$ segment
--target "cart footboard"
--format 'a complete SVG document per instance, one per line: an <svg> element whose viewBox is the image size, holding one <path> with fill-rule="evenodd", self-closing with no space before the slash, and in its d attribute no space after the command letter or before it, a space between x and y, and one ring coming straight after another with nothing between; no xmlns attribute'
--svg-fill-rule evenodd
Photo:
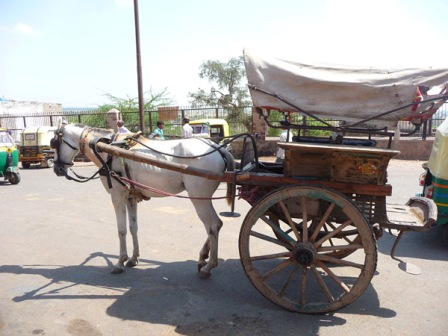
<svg viewBox="0 0 448 336"><path fill-rule="evenodd" d="M436 224L437 218L437 206L432 200L422 197L411 197L405 206L391 205L387 205L387 222L380 225L383 227L397 230L398 232L390 232L397 237L396 238L390 253L391 258L400 262L399 267L401 269L408 273L416 275L422 273L419 267L395 257L395 251L405 231L424 231Z"/></svg>
<svg viewBox="0 0 448 336"><path fill-rule="evenodd" d="M388 221L382 225L382 227L399 230L400 231L424 231L436 224L437 218L437 205L430 199L422 197L413 197L404 205L387 204L387 209Z"/></svg>

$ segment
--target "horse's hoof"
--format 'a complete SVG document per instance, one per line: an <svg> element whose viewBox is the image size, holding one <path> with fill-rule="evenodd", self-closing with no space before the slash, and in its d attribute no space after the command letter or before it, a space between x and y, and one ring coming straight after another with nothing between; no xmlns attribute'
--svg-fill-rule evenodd
<svg viewBox="0 0 448 336"><path fill-rule="evenodd" d="M138 265L138 260L132 259L131 259L126 263L126 267L134 267Z"/></svg>
<svg viewBox="0 0 448 336"><path fill-rule="evenodd" d="M199 271L198 274L199 278L206 279L210 277L211 275L211 273L209 272Z"/></svg>
<svg viewBox="0 0 448 336"><path fill-rule="evenodd" d="M208 264L204 261L205 262L198 262L197 266L198 268L198 272L201 272L201 269Z"/></svg>
<svg viewBox="0 0 448 336"><path fill-rule="evenodd" d="M124 272L124 270L123 269L118 267L114 267L111 272L111 274L119 274Z"/></svg>

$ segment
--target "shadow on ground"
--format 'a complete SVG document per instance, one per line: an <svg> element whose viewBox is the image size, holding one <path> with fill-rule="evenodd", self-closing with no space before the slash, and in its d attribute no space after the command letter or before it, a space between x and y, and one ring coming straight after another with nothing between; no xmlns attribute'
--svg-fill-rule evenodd
<svg viewBox="0 0 448 336"><path fill-rule="evenodd" d="M175 326L178 333L184 335L256 335L277 335L280 331L284 335L288 335L288 330L282 330L282 321L289 325L290 335L296 335L299 329L305 334L317 335L320 328L346 324L346 320L342 317L345 313L350 314L371 315L384 318L390 318L396 315L395 311L380 306L377 293L371 285L360 298L349 306L333 314L321 315L305 315L289 312L271 303L253 288L243 271L239 259L220 260L220 266L214 272L210 279L199 279L195 273L196 261L162 263L150 260L142 260L138 267L131 269L120 275L111 275L112 260L117 257L98 252L91 255L81 265L71 266L45 265L0 265L0 273L16 274L20 276L39 275L48 279L48 283L14 298L13 301L20 302L31 300L67 300L78 299L93 300L112 299L113 303L106 310L107 314L120 319ZM88 264L98 257L105 261L106 266L93 266ZM294 330L290 329L291 323L298 327Z"/></svg>

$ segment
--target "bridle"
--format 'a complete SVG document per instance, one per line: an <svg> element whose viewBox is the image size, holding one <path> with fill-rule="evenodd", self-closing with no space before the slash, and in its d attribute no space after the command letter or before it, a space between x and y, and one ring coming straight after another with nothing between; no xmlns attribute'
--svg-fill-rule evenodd
<svg viewBox="0 0 448 336"><path fill-rule="evenodd" d="M55 137L54 138L50 140L50 147L56 150L57 158L58 159L54 161L55 164L59 166L63 165L68 166L73 166L74 164L73 162L67 163L69 162L64 162L61 158L60 151L60 147L62 143L66 144L68 146L72 149L76 151L80 151L78 150L80 149L72 145L64 139L63 138L63 133L65 125L61 125L57 130L55 133Z"/></svg>
<svg viewBox="0 0 448 336"><path fill-rule="evenodd" d="M62 143L66 144L68 146L72 149L76 151L81 151L81 153L84 153L85 140L92 129L88 127L84 127L80 137L81 148L78 148L72 145L67 141L63 139L65 123L59 127L55 133L55 137L50 140L50 147L56 150L57 158L54 162L55 166L55 171L59 176L63 176L70 180L77 182L84 183L89 181L93 179L96 179L100 176L97 176L100 172L102 168L101 168L90 177L86 177L78 175L70 168L71 172L77 177L70 176L67 171L62 165L68 166L72 166L74 165L73 161L68 163L63 161L60 154L60 147ZM59 168L56 172L57 166Z"/></svg>

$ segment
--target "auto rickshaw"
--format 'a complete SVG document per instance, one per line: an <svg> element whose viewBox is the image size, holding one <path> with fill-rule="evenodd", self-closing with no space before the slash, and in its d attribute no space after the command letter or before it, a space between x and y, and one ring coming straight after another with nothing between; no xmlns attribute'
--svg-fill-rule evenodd
<svg viewBox="0 0 448 336"><path fill-rule="evenodd" d="M213 141L218 144L224 144L225 138L230 136L230 131L229 126L226 120L222 119L215 119L202 119L191 121L189 123L193 130L193 137L209 138ZM229 142L225 147L230 152L232 152L232 148Z"/></svg>
<svg viewBox="0 0 448 336"><path fill-rule="evenodd" d="M23 130L21 135L20 152L20 160L23 168L28 169L31 164L40 164L42 168L52 168L54 164L54 157L55 153L54 149L50 148L50 140L52 139L57 128L52 126L38 126L36 127L29 127Z"/></svg>
<svg viewBox="0 0 448 336"><path fill-rule="evenodd" d="M190 121L189 123L193 130L193 137L197 137L210 138L214 141L218 143L222 141L224 137L228 137L230 135L229 126L226 120L222 119L202 119L198 120Z"/></svg>
<svg viewBox="0 0 448 336"><path fill-rule="evenodd" d="M19 154L18 150L10 133L6 128L0 128L0 176L12 184L18 184L21 178L20 177L19 170L18 166Z"/></svg>
<svg viewBox="0 0 448 336"><path fill-rule="evenodd" d="M443 239L448 247L448 117L437 129L433 145L430 156L429 161L424 163L421 167L426 170L420 177L420 184L423 188L422 196L433 199L438 209L437 225L443 225Z"/></svg>

